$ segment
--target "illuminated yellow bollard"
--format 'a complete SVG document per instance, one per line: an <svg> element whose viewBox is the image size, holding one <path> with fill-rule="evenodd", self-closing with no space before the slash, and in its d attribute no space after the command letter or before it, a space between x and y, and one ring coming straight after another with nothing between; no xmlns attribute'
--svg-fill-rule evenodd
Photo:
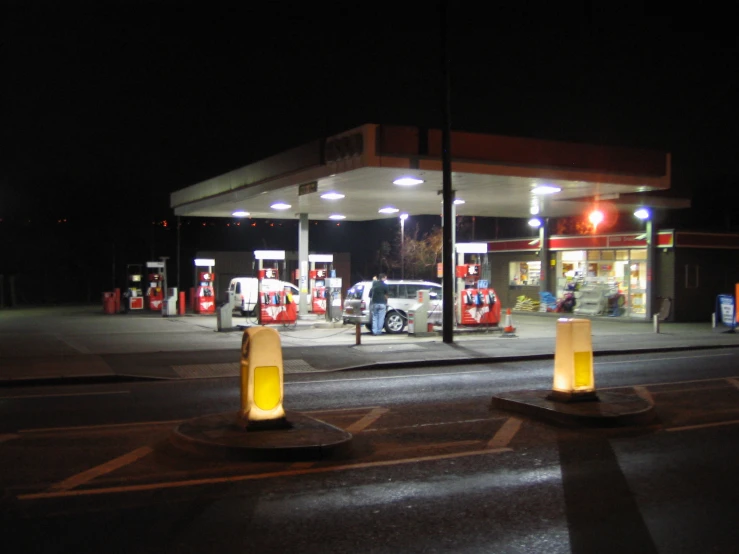
<svg viewBox="0 0 739 554"><path fill-rule="evenodd" d="M283 363L280 337L278 332L272 328L259 326L246 329L242 339L241 362L241 406L240 417L242 425L255 428L272 428L286 425L283 404Z"/></svg>
<svg viewBox="0 0 739 554"><path fill-rule="evenodd" d="M570 401L581 400L598 400L595 391L591 329L591 322L587 319L569 319L563 318L557 320L553 389L549 399Z"/></svg>

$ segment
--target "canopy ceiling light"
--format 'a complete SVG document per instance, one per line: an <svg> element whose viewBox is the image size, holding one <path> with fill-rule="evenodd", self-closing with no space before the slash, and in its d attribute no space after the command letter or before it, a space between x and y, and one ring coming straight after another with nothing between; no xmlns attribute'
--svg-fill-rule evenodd
<svg viewBox="0 0 739 554"><path fill-rule="evenodd" d="M291 205L286 203L280 202L276 202L278 203L275 203L270 206L272 209L279 210L285 210L291 208Z"/></svg>
<svg viewBox="0 0 739 554"><path fill-rule="evenodd" d="M346 218L346 216L339 214L333 214L329 216L329 219L336 220L342 220Z"/></svg>
<svg viewBox="0 0 739 554"><path fill-rule="evenodd" d="M561 191L561 188L559 187L548 185L540 185L531 190L532 193L538 195L545 195L557 193Z"/></svg>
<svg viewBox="0 0 739 554"><path fill-rule="evenodd" d="M399 209L397 208L392 207L388 206L389 207L384 207L378 210L379 213L390 214L399 212Z"/></svg>
<svg viewBox="0 0 739 554"><path fill-rule="evenodd" d="M641 209L637 209L634 213L634 216L640 219L644 220L649 219L650 215L650 213L648 209L644 208L639 208Z"/></svg>
<svg viewBox="0 0 739 554"><path fill-rule="evenodd" d="M234 211L232 214L232 216L237 217L246 217L250 215L249 212L248 212L241 210L237 210L239 211Z"/></svg>
<svg viewBox="0 0 739 554"><path fill-rule="evenodd" d="M340 199L345 198L345 195L334 191L330 192L328 192L321 195L321 198L329 200L336 200Z"/></svg>
<svg viewBox="0 0 739 554"><path fill-rule="evenodd" d="M423 180L413 177L401 177L393 181L393 184L401 186L411 186L420 184L424 182Z"/></svg>
<svg viewBox="0 0 739 554"><path fill-rule="evenodd" d="M528 225L532 227L537 227L537 228L541 226L541 220L537 218L533 218L528 221Z"/></svg>

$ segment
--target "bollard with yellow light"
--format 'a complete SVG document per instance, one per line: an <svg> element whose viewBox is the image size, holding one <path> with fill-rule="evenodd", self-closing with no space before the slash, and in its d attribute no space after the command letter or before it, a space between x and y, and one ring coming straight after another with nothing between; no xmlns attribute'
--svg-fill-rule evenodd
<svg viewBox="0 0 739 554"><path fill-rule="evenodd" d="M574 319L562 318L557 320L553 389L548 397L550 400L571 402L576 401L586 401L599 400L595 391L591 329L591 322L587 319Z"/></svg>
<svg viewBox="0 0 739 554"><path fill-rule="evenodd" d="M241 406L239 417L241 425L248 429L272 429L289 427L283 406L283 365L281 343L279 333L274 329L262 326L255 326L245 330L242 340L241 361Z"/></svg>

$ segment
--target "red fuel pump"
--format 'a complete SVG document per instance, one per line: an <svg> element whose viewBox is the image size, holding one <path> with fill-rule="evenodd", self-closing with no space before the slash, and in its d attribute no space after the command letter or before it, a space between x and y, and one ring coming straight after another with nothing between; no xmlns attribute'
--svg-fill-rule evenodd
<svg viewBox="0 0 739 554"><path fill-rule="evenodd" d="M276 323L291 324L297 322L297 300L288 289L282 287L278 281L265 282L264 279L276 279L276 277L270 277L271 274L277 275L276 270L265 269L267 270L259 270L259 307L258 312L260 325Z"/></svg>
<svg viewBox="0 0 739 554"><path fill-rule="evenodd" d="M325 284L325 280L327 276L327 269L309 270L310 287L311 293L311 309L314 314L325 314L326 310L326 306L327 290Z"/></svg>
<svg viewBox="0 0 739 554"><path fill-rule="evenodd" d="M161 311L164 296L162 287L163 277L162 273L150 273L148 276L148 280L149 286L146 295L146 304L148 309L152 311Z"/></svg>
<svg viewBox="0 0 739 554"><path fill-rule="evenodd" d="M198 285L195 292L196 300L194 308L195 313L200 314L211 314L215 313L215 293L214 286L215 274L211 272L199 272L198 277Z"/></svg>

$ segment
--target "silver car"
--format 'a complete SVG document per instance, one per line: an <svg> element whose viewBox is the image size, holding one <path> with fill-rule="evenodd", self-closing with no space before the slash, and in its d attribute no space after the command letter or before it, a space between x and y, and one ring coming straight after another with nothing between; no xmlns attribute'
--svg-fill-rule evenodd
<svg viewBox="0 0 739 554"><path fill-rule="evenodd" d="M400 333L406 328L408 312L417 301L417 291L422 290L430 290L430 306L428 317L430 323L441 322L442 304L442 286L433 282L410 280L387 280L386 282L389 292L388 305L384 325L385 332L393 334ZM347 293L342 316L344 323L361 323L371 330L371 322L369 293L372 286L372 281L362 281L354 285Z"/></svg>

